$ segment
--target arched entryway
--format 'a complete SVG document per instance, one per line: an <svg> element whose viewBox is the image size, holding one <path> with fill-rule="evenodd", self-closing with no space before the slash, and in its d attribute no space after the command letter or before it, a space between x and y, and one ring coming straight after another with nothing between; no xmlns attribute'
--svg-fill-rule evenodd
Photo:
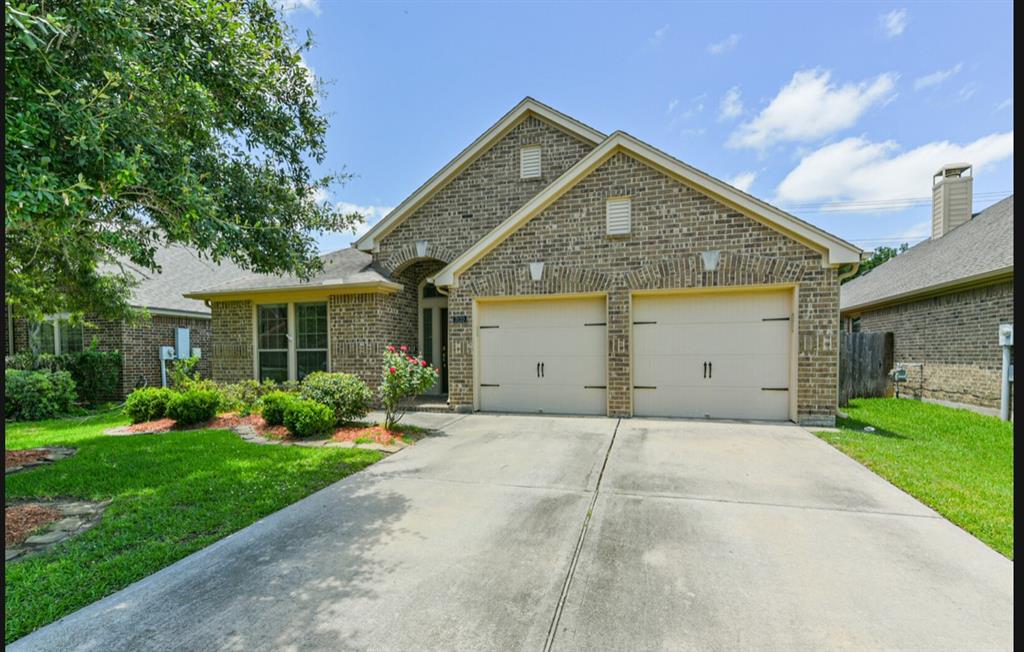
<svg viewBox="0 0 1024 652"><path fill-rule="evenodd" d="M439 370L439 380L427 393L433 395L447 395L448 391L448 298L426 279L422 279L418 289L418 349L425 360Z"/></svg>

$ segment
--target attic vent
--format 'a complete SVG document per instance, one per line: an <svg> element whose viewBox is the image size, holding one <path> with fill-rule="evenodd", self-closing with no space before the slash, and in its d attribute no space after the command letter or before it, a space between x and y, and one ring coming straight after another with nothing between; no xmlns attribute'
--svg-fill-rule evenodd
<svg viewBox="0 0 1024 652"><path fill-rule="evenodd" d="M627 196L607 199L607 235L625 235L630 233L631 229L631 199Z"/></svg>
<svg viewBox="0 0 1024 652"><path fill-rule="evenodd" d="M521 148L521 178L526 179L537 178L541 177L541 147L538 145L531 145Z"/></svg>

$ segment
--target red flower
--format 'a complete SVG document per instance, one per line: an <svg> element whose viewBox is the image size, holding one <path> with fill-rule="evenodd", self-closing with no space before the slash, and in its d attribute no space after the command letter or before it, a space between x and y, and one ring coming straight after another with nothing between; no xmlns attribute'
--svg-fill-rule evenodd
<svg viewBox="0 0 1024 652"><path fill-rule="evenodd" d="M392 374L396 373L396 368L392 366L392 367L389 368L389 372Z"/></svg>
<svg viewBox="0 0 1024 652"><path fill-rule="evenodd" d="M387 346L387 350L390 352L395 352L396 348L392 345L388 345L390 346Z"/></svg>
<svg viewBox="0 0 1024 652"><path fill-rule="evenodd" d="M406 345L402 345L399 349L403 352L407 352L408 351L408 347Z"/></svg>
<svg viewBox="0 0 1024 652"><path fill-rule="evenodd" d="M427 364L426 360L420 360L420 363L421 367L426 367L427 365Z"/></svg>

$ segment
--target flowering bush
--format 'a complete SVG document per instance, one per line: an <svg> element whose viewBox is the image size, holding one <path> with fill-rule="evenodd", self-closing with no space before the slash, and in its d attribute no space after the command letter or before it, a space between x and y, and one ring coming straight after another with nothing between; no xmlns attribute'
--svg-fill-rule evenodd
<svg viewBox="0 0 1024 652"><path fill-rule="evenodd" d="M437 382L438 372L423 359L408 353L408 347L388 346L383 357L382 378L379 390L380 402L385 411L385 428L390 429L401 419L413 398L427 390Z"/></svg>

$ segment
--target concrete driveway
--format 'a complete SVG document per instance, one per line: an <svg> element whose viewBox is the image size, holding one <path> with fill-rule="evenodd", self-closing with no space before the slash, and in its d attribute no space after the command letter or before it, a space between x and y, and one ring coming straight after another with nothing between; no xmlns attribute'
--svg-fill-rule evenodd
<svg viewBox="0 0 1024 652"><path fill-rule="evenodd" d="M441 427L441 433L338 483L10 646L11 650L138 650L142 649L329 650L631 650L1012 649L1013 563L807 432L793 425L660 420L423 414L413 420Z"/></svg>

